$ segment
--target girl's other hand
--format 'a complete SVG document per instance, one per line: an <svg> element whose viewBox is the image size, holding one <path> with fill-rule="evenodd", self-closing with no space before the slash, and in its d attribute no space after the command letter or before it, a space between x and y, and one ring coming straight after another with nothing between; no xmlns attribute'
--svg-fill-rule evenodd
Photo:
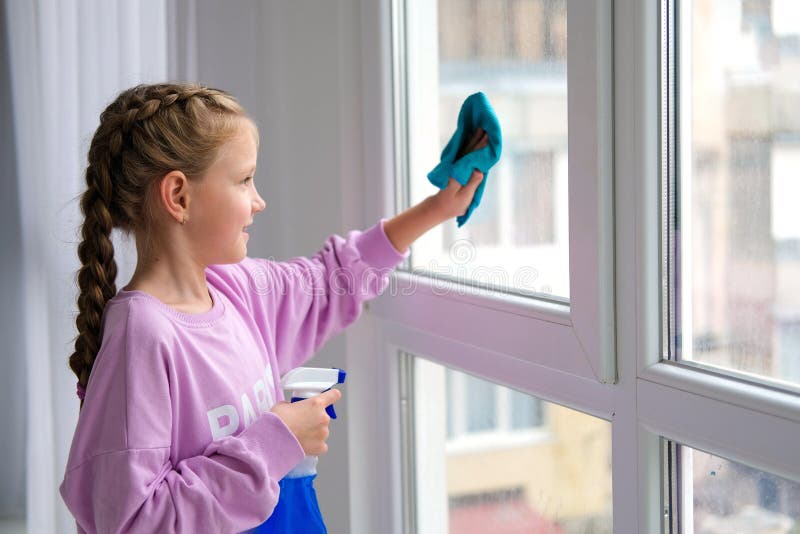
<svg viewBox="0 0 800 534"><path fill-rule="evenodd" d="M340 399L342 395L338 389L331 389L314 397L293 403L281 402L272 407L271 412L276 414L287 426L298 440L306 455L318 456L327 452L328 448L326 441L329 436L329 428L330 418L326 412L326 408Z"/></svg>

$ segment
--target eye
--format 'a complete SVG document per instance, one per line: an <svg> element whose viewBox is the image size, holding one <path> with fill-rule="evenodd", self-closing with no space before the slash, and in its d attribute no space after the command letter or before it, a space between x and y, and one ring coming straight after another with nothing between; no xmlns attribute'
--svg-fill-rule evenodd
<svg viewBox="0 0 800 534"><path fill-rule="evenodd" d="M252 181L252 177L250 176L247 177L240 182L244 185L246 185Z"/></svg>

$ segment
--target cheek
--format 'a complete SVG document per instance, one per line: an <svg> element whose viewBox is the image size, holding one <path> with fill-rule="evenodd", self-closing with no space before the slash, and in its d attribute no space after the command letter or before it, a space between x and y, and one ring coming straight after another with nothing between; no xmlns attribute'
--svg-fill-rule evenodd
<svg viewBox="0 0 800 534"><path fill-rule="evenodd" d="M209 205L204 207L200 220L196 226L199 238L216 238L223 237L230 234L234 225L233 219L236 218L231 216L230 206L220 202L214 205Z"/></svg>
<svg viewBox="0 0 800 534"><path fill-rule="evenodd" d="M250 198L245 198L239 202L237 209L240 216L244 218L246 223L251 220L252 208L252 202Z"/></svg>

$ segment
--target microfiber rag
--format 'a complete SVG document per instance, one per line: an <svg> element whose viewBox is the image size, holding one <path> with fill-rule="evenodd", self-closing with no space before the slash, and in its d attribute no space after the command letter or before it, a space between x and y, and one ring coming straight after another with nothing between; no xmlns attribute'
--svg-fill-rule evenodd
<svg viewBox="0 0 800 534"><path fill-rule="evenodd" d="M463 103L459 113L456 131L442 152L440 162L428 175L429 182L444 190L451 176L463 186L466 185L474 169L478 169L484 174L484 178L477 188L472 201L466 212L457 217L458 228L463 225L480 203L484 189L488 181L488 170L499 160L502 149L502 135L498 119L486 96L481 91L469 96ZM487 146L467 154L456 160L460 148L467 143L480 126L488 135Z"/></svg>

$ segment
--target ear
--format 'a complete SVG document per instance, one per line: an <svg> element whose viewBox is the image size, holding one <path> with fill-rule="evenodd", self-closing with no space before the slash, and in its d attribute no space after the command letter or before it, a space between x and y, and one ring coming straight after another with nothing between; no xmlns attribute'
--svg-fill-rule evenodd
<svg viewBox="0 0 800 534"><path fill-rule="evenodd" d="M159 184L159 196L162 204L170 217L174 218L178 223L184 223L188 211L190 186L188 179L183 172L175 170L170 172L163 176Z"/></svg>

